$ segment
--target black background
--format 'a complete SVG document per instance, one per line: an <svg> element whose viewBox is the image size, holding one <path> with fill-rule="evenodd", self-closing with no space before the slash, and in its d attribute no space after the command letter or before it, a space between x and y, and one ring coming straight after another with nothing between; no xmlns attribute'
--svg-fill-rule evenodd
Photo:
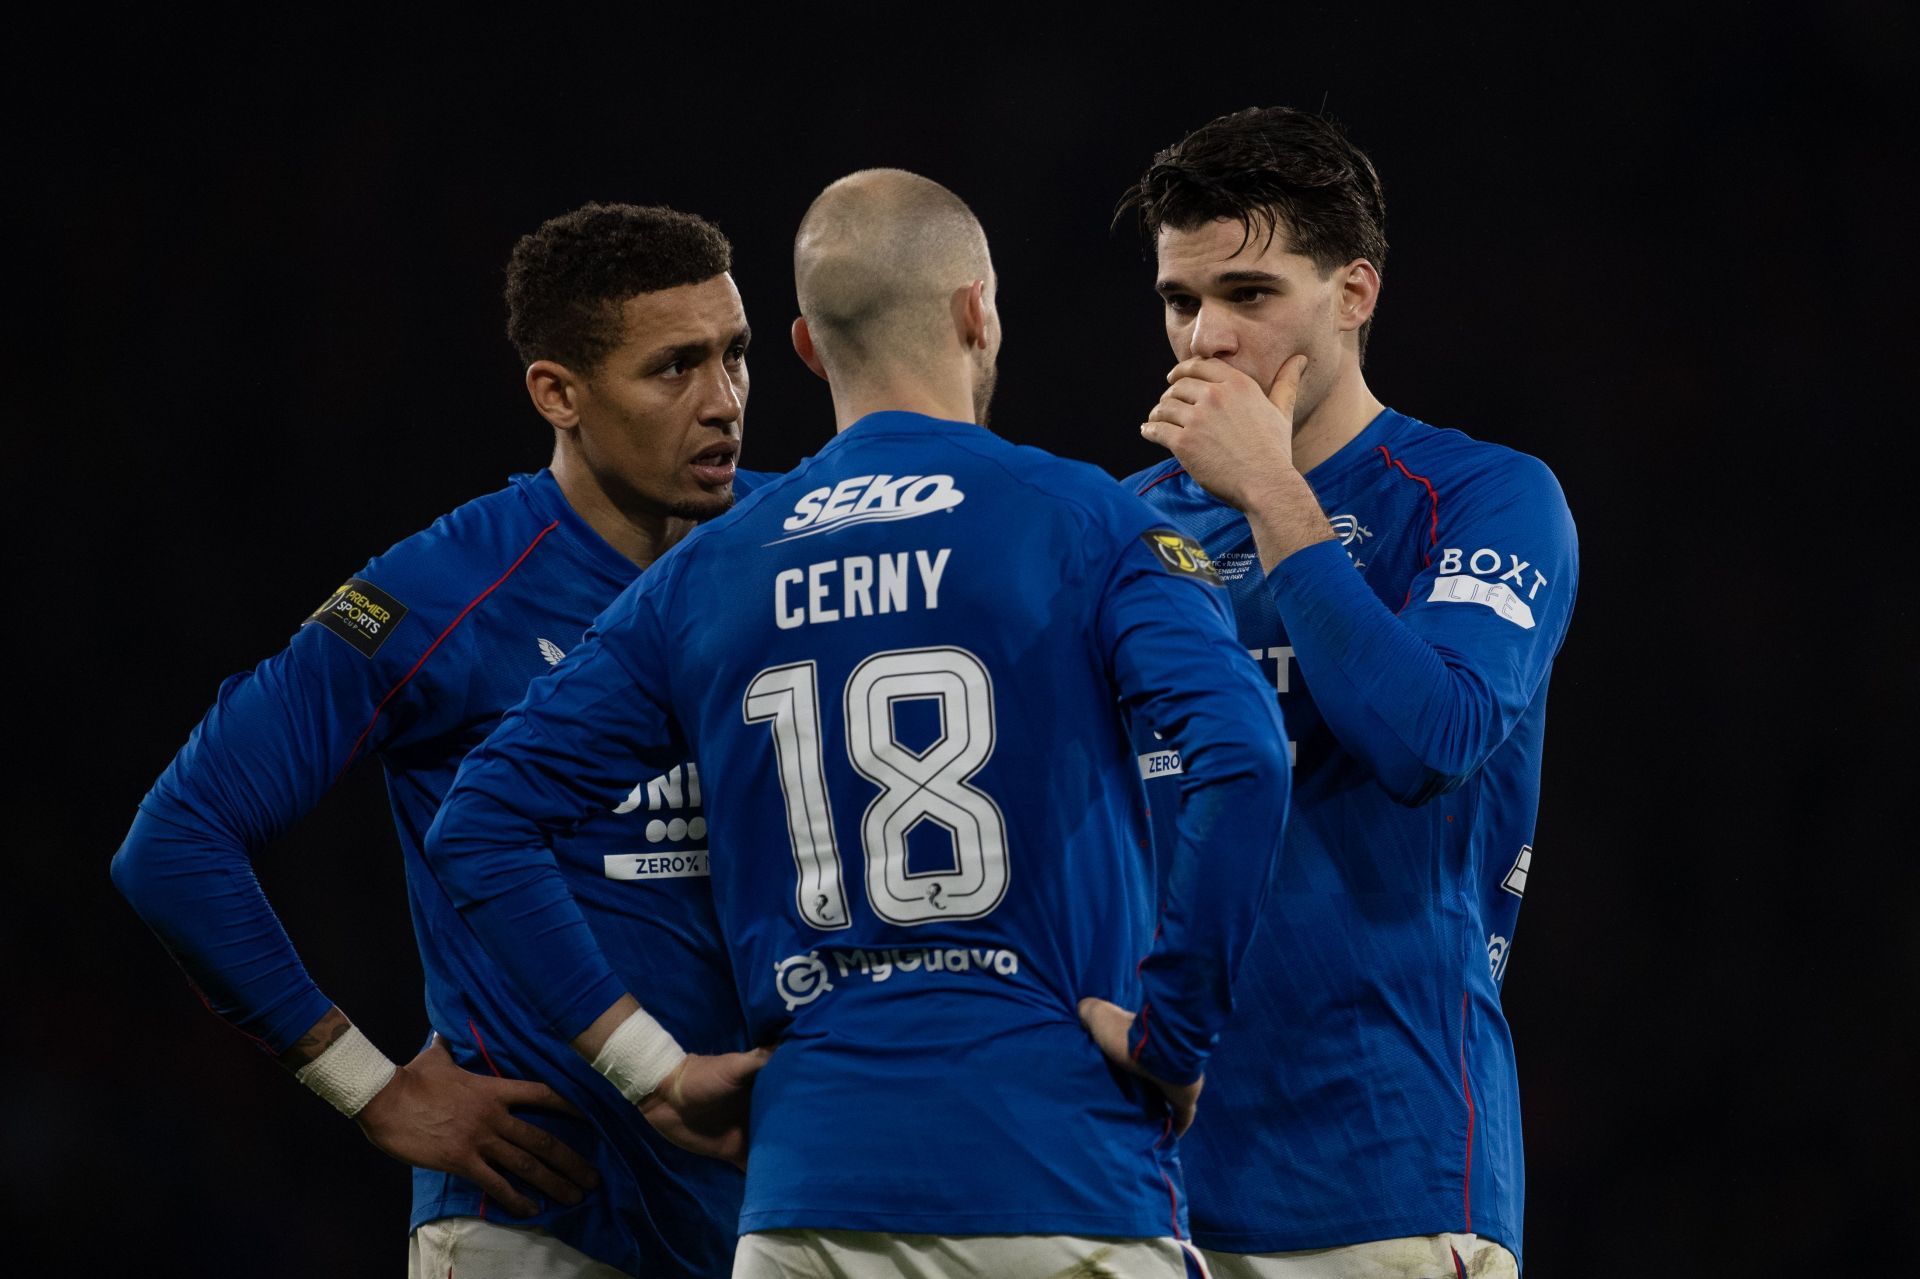
<svg viewBox="0 0 1920 1279"><path fill-rule="evenodd" d="M1000 432L1127 473L1157 459L1134 431L1170 362L1138 240L1106 229L1114 200L1156 149L1227 109L1285 101L1342 119L1386 178L1392 247L1367 376L1394 407L1541 455L1558 472L1581 530L1581 597L1556 674L1532 887L1505 993L1520 1057L1527 1137L1529 1275L1883 1273L1891 1227L1912 1217L1920 899L1906 822L1916 685L1896 518L1909 508L1902 393L1916 337L1912 294L1914 17L1899 3L1846 3L1793 10L1720 4L1678 20L1612 8L1583 21L1473 7L1418 18L1362 8L1178 7L1125 23L1112 11L814 8L802 18L633 6L565 19L488 10L443 27L424 20L43 17L15 31L7 171L26 224L13 241L12 737L1 1195L33 1255L128 1273L397 1274L404 1263L407 1175L200 1005L105 874L134 805L229 674L271 653L340 579L382 548L549 453L502 332L501 268L516 236L586 199L664 202L711 216L729 233L756 341L746 463L778 470L818 447L832 429L826 393L788 352L790 232L818 187L860 166L907 166L952 185L981 214L996 254L1006 337L995 417ZM364 768L260 862L263 879L321 985L397 1057L425 1032L399 866L378 771Z"/></svg>

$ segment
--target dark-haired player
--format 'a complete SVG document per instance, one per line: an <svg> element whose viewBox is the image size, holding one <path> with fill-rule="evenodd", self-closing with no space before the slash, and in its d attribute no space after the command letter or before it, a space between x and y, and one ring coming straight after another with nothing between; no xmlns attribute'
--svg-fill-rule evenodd
<svg viewBox="0 0 1920 1279"><path fill-rule="evenodd" d="M222 686L217 702L146 798L113 865L114 879L216 1009L356 1122L378 1147L414 1165L412 1274L486 1276L729 1273L742 1182L736 1169L666 1144L518 999L421 863L419 845L462 759L623 588L694 526L732 506L746 392L748 330L722 233L700 218L661 208L594 204L551 220L516 244L507 273L508 333L524 361L532 404L555 430L551 466L463 506L372 560L335 590L279 654ZM347 767L367 756L383 763L402 849L435 1038L411 1063L395 1067L310 980L251 872L250 858L315 804ZM635 764L632 788L560 843L568 882L590 916L604 921L610 959L685 1041L722 1055L747 1046L708 897L702 783L692 766L647 771ZM759 1059L723 1056L745 1076ZM518 1117L509 1106L564 1112Z"/></svg>
<svg viewBox="0 0 1920 1279"><path fill-rule="evenodd" d="M1191 1116L1213 1033L1228 1013L1234 969L1271 875L1288 790L1283 724L1256 668L1235 648L1224 591L1199 551L1098 470L1007 443L981 427L1000 334L987 241L971 211L945 187L899 170L867 170L830 185L812 205L796 239L797 351L830 384L839 432L814 458L695 533L608 610L581 651L535 687L463 766L426 843L429 861L504 967L667 1132L697 1116L684 1085L709 1071L643 1010L668 989L623 986L566 900L545 846L574 817L618 793L622 760L694 754L752 802L716 811L714 896L756 1042L779 1043L756 1083L738 1275L771 1278L1179 1276L1185 1272L1175 1135ZM1161 729L1189 761L1162 927L1155 931L1136 768L1120 717L1122 704ZM697 1144L735 1151L738 1128L715 1124ZM1142 1009L1130 1019L1102 999Z"/></svg>
<svg viewBox="0 0 1920 1279"><path fill-rule="evenodd" d="M1221 117L1160 154L1120 207L1136 211L1154 244L1167 333L1178 362L1141 432L1175 457L1133 478L1135 491L1203 545L1230 584L1240 639L1274 681L1296 749L1295 802L1279 883L1248 956L1237 1007L1210 1068L1206 1107L1186 1143L1194 1232L1221 1277L1512 1275L1521 1249L1523 1166L1515 1062L1499 994L1532 852L1548 674L1572 612L1577 572L1575 530L1555 476L1537 459L1385 409L1368 388L1361 365L1386 253L1383 192L1371 162L1330 122L1279 107ZM1169 808L1171 782L1149 782L1156 817ZM1166 752L1141 733L1142 754Z"/></svg>

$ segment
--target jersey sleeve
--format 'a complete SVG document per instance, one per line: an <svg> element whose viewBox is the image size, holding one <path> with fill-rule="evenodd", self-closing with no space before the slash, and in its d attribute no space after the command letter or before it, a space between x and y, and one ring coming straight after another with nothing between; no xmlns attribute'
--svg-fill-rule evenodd
<svg viewBox="0 0 1920 1279"><path fill-rule="evenodd" d="M1158 934L1140 969L1144 996L1130 1044L1137 1061L1154 1076L1171 1083L1188 1083L1202 1075L1214 1041L1232 1009L1231 988L1271 882L1291 795L1286 736L1274 694L1234 636L1226 589L1198 544L1171 529L1143 524L1141 532L1127 538L1101 600L1095 628L1128 715L1143 720L1178 751L1182 762L1177 838L1166 879Z"/></svg>
<svg viewBox="0 0 1920 1279"><path fill-rule="evenodd" d="M355 758L379 750L414 717L401 686L412 662L425 647L424 626L374 583L355 577L329 600L278 655L224 682L213 705L143 801L111 868L113 881L185 971L212 1009L275 1054L284 1051L332 1007L307 972L254 875L252 856L311 809Z"/></svg>
<svg viewBox="0 0 1920 1279"><path fill-rule="evenodd" d="M1578 574L1575 527L1558 484L1543 463L1515 454L1514 460L1437 505L1422 568L1397 615L1374 595L1337 542L1319 542L1277 564L1267 581L1314 699L1339 743L1366 764L1389 794L1403 804L1418 805L1462 785L1506 739L1540 687L1568 627Z"/></svg>
<svg viewBox="0 0 1920 1279"><path fill-rule="evenodd" d="M552 839L589 815L615 806L630 789L636 761L665 771L689 755L669 709L661 628L646 587L665 577L657 570L616 601L572 654L529 688L527 696L464 762L427 836L425 852L431 870L488 952L556 1035L570 1041L627 991L610 966L563 879L552 851Z"/></svg>

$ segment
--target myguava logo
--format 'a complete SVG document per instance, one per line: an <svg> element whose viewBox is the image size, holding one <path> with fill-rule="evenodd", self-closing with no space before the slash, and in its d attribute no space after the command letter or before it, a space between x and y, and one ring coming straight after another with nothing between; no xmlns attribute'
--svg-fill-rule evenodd
<svg viewBox="0 0 1920 1279"><path fill-rule="evenodd" d="M812 951L805 955L791 956L775 964L776 991L785 1003L787 1011L791 1013L800 1006L811 1002L824 993L833 989L826 966Z"/></svg>
<svg viewBox="0 0 1920 1279"><path fill-rule="evenodd" d="M950 475L911 475L896 477L883 474L849 477L832 486L812 490L798 498L793 513L781 525L788 535L766 544L773 545L858 524L907 519L955 508L965 499Z"/></svg>

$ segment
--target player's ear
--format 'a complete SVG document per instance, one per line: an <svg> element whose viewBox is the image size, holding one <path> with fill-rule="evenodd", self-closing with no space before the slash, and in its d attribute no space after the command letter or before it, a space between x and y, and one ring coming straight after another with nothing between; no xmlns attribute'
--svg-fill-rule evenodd
<svg viewBox="0 0 1920 1279"><path fill-rule="evenodd" d="M1374 314L1382 284L1381 277L1376 267L1368 260L1361 258L1353 261L1343 268L1340 283L1341 290L1339 305L1340 330L1344 332L1357 330Z"/></svg>
<svg viewBox="0 0 1920 1279"><path fill-rule="evenodd" d="M791 327L791 339L795 352L806 366L819 377L824 380L829 377L815 349L808 324L804 317L797 317Z"/></svg>
<svg viewBox="0 0 1920 1279"><path fill-rule="evenodd" d="M577 400L579 388L577 380L569 369L553 360L535 360L526 370L525 385L535 409L557 429L568 430L577 426L579 419Z"/></svg>
<svg viewBox="0 0 1920 1279"><path fill-rule="evenodd" d="M976 279L966 286L954 292L949 302L958 335L966 349L986 349L990 342L989 305L985 299L986 280Z"/></svg>

